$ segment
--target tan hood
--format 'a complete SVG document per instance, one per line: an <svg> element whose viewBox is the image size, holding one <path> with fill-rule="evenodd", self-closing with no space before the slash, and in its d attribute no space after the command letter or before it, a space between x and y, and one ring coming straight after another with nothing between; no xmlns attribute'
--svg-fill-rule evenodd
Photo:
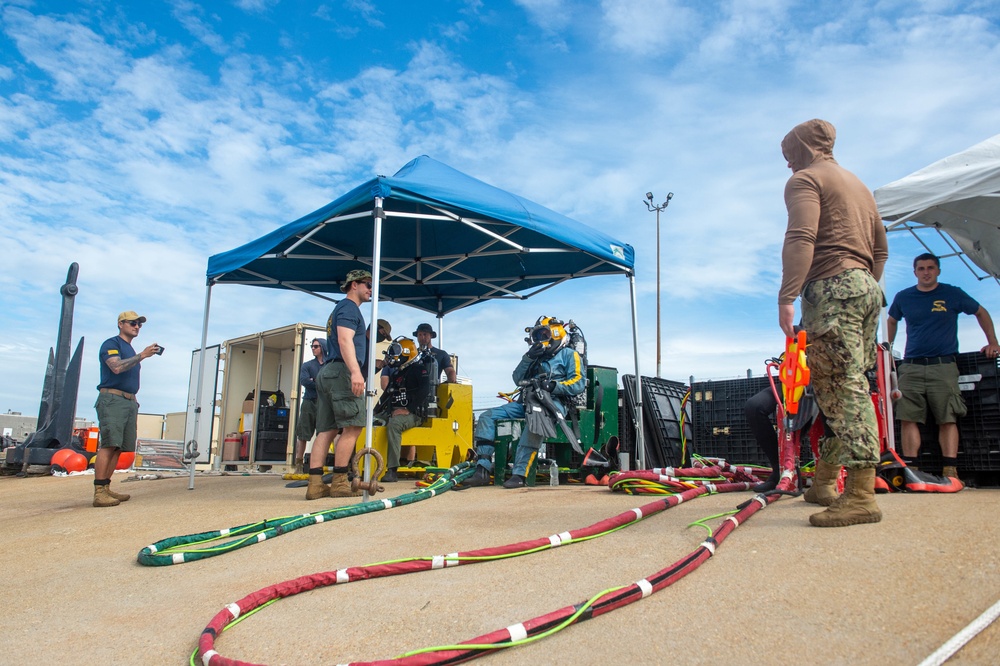
<svg viewBox="0 0 1000 666"><path fill-rule="evenodd" d="M783 139L781 143L782 153L794 173L810 165L819 157L823 156L832 157L832 151L836 137L836 131L833 125L825 120L814 119L802 123L793 128Z"/></svg>

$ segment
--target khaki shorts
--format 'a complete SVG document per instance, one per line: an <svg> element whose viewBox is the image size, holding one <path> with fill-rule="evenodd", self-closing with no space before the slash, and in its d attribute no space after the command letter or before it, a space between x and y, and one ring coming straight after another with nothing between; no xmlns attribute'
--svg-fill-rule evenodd
<svg viewBox="0 0 1000 666"><path fill-rule="evenodd" d="M316 379L317 393L317 407L316 430L322 432L352 426L364 427L366 423L365 398L356 396L352 393L350 372L343 362L330 362L323 365Z"/></svg>
<svg viewBox="0 0 1000 666"><path fill-rule="evenodd" d="M136 448L137 430L137 418L139 406L137 402L111 393L99 393L95 407L98 416L100 435L100 448L118 448L123 451L134 452Z"/></svg>
<svg viewBox="0 0 1000 666"><path fill-rule="evenodd" d="M303 399L301 405L296 426L296 439L306 441L311 439L316 430L317 414L317 399Z"/></svg>
<svg viewBox="0 0 1000 666"><path fill-rule="evenodd" d="M938 424L956 423L958 419L968 413L958 385L959 372L956 363L925 365L910 363L904 363L898 366L899 388L903 396L895 403L894 410L897 420L919 423L926 423L928 411Z"/></svg>

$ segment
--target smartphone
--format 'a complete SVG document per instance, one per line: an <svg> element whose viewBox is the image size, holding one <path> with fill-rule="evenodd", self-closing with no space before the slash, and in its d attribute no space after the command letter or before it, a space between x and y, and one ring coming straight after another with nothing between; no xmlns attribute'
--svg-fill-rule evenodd
<svg viewBox="0 0 1000 666"><path fill-rule="evenodd" d="M158 346L156 352L154 353L161 356L164 350L164 347L160 346Z"/></svg>

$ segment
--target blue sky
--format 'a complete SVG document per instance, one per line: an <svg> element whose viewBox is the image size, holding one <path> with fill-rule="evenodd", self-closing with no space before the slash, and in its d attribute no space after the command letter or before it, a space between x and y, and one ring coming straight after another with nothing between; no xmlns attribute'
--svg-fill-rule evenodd
<svg viewBox="0 0 1000 666"><path fill-rule="evenodd" d="M199 345L207 259L308 213L376 174L389 175L421 153L611 234L636 248L642 374L656 373L656 218L641 203L645 192L676 195L661 220L663 376L682 381L756 374L783 343L775 308L785 216L781 190L789 174L778 148L781 137L798 122L820 116L839 129L835 157L874 189L1000 132L1000 7L988 1L640 0L573 2L562 0L396 2L239 0L210 2L0 2L0 376L0 410L36 414L48 349L55 341L61 286L71 261L81 264L74 336L87 338L78 414L93 419L98 346L116 331L115 314L133 308L150 318L135 345L159 342L168 352L144 365L140 400L144 413L180 412L186 405L190 351ZM510 386L509 374L523 349L523 328L542 314L575 319L589 338L591 362L633 372L627 282L621 277L579 280L525 302L480 305L446 317L443 348L459 355L461 373L474 379L477 408ZM213 289L209 343L298 322L323 323L329 303L300 294L239 287ZM914 282L910 266L917 244L894 233L886 276L888 296ZM998 284L978 281L956 260L947 260L941 280L962 285L997 317ZM379 312L405 334L426 318L422 313L386 303ZM973 317L960 327L963 352L984 344Z"/></svg>

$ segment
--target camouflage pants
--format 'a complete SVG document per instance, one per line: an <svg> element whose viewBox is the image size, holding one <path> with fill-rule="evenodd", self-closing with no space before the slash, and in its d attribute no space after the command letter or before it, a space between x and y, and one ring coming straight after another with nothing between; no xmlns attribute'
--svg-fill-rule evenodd
<svg viewBox="0 0 1000 666"><path fill-rule="evenodd" d="M880 286L866 270L850 269L838 275L808 283L802 295L802 324L808 335L807 359L811 372L811 383L831 434L820 440L820 457L827 463L857 469L875 467L879 459L878 426L865 372L876 364L876 333L880 309L885 301Z"/></svg>

